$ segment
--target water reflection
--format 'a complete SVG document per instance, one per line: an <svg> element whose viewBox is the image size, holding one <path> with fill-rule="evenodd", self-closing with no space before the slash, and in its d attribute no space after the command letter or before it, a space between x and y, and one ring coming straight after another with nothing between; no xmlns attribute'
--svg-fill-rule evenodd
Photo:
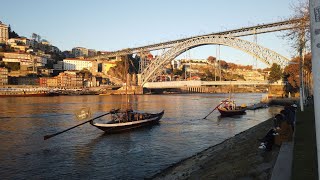
<svg viewBox="0 0 320 180"><path fill-rule="evenodd" d="M102 131L88 124L84 125L46 141L43 141L43 135L57 132L80 123L73 114L82 108L90 108L94 117L115 108L120 108L125 100L124 96L72 96L25 98L2 98L0 102L0 166L5 168L0 168L0 174L5 177L17 179L17 178L56 179L74 177L72 178L101 179L140 179L151 176L155 173L178 161L216 144L265 120L279 112L280 108L276 107L254 111L248 111L246 115L242 115L237 118L219 118L219 112L215 111L206 120L202 119L226 96L222 94L189 94L185 95L160 95L130 96L130 103L133 108L140 111L155 112L165 110L165 114L159 125L144 128L119 134L107 135ZM256 102L260 100L261 94L237 94L235 98L238 104Z"/></svg>

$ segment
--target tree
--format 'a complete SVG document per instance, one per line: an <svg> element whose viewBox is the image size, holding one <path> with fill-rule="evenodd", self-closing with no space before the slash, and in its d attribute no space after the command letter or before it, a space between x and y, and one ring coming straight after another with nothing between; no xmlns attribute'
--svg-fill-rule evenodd
<svg viewBox="0 0 320 180"><path fill-rule="evenodd" d="M285 67L284 72L284 79L287 83L287 87L286 88L288 92L295 92L299 91L300 84L299 75L299 64L297 59L295 59L291 61L293 63Z"/></svg>
<svg viewBox="0 0 320 180"><path fill-rule="evenodd" d="M299 20L296 24L295 28L288 30L288 33L287 33L283 36L293 42L293 47L299 51L296 52L298 52L302 49L307 48L305 49L310 49L310 46L307 44L310 44L310 31L309 27L310 21L309 4L309 0L299 0L297 4L292 5L292 9L294 13L291 18L294 19L299 19Z"/></svg>
<svg viewBox="0 0 320 180"><path fill-rule="evenodd" d="M9 38L17 38L20 36L14 31L12 31L11 27L9 24L8 30Z"/></svg>
<svg viewBox="0 0 320 180"><path fill-rule="evenodd" d="M300 58L298 57L296 57L291 60L291 64L285 67L284 72L284 80L288 82L288 85L287 90L291 92L298 92L300 87L299 70L299 66ZM311 53L309 53L305 55L304 60L304 70L305 70L309 73L311 73Z"/></svg>
<svg viewBox="0 0 320 180"><path fill-rule="evenodd" d="M268 81L271 83L273 83L281 79L283 75L282 73L282 69L281 69L280 65L279 65L275 63L273 63L271 67L270 76L269 74Z"/></svg>
<svg viewBox="0 0 320 180"><path fill-rule="evenodd" d="M208 62L210 63L214 63L216 60L216 58L212 56L209 56L207 59Z"/></svg>
<svg viewBox="0 0 320 180"><path fill-rule="evenodd" d="M223 69L227 69L228 67L228 63L226 61L220 60L220 67Z"/></svg>

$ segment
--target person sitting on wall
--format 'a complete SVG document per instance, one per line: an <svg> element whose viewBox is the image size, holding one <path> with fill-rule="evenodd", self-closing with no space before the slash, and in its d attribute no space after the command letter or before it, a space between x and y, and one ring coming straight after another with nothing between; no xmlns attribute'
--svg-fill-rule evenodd
<svg viewBox="0 0 320 180"><path fill-rule="evenodd" d="M285 141L291 141L292 139L293 131L293 127L290 121L291 120L286 120L284 116L283 119L284 120L279 121L279 124L277 128L276 127L277 136L275 136L275 144L280 145ZM283 116L282 113L281 115Z"/></svg>
<svg viewBox="0 0 320 180"><path fill-rule="evenodd" d="M267 151L271 151L272 149L272 147L274 143L274 137L276 134L276 130L275 128L271 128L267 133L262 139L260 139L258 140L262 142L261 143L259 147L259 149L263 149Z"/></svg>
<svg viewBox="0 0 320 180"><path fill-rule="evenodd" d="M257 140L261 141L261 143L259 147L259 149L263 149L267 151L271 151L274 144L277 144L276 141L278 142L279 140L275 138L278 137L280 135L282 123L287 122L285 119L285 116L282 114L277 114L274 118L274 127L271 128L263 138Z"/></svg>

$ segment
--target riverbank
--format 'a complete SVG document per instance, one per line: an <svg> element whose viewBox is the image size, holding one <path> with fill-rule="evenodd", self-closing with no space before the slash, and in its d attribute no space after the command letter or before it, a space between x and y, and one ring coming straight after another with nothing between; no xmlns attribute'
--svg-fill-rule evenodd
<svg viewBox="0 0 320 180"><path fill-rule="evenodd" d="M270 119L257 125L226 140L221 143L207 149L191 157L181 161L153 176L151 179L237 179L241 178L252 179L270 179L275 162L280 149L275 145L272 151L268 152L258 149L259 143L256 139L263 137L273 124L272 119Z"/></svg>

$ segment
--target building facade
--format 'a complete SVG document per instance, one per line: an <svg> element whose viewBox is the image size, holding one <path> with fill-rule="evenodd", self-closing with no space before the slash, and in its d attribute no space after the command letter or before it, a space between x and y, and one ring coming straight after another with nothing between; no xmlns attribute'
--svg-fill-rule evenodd
<svg viewBox="0 0 320 180"><path fill-rule="evenodd" d="M88 57L89 53L88 49L81 47L76 47L72 49L72 53L74 57Z"/></svg>
<svg viewBox="0 0 320 180"><path fill-rule="evenodd" d="M0 66L0 85L7 85L8 83L8 69L4 68L1 68Z"/></svg>
<svg viewBox="0 0 320 180"><path fill-rule="evenodd" d="M11 38L7 40L7 43L12 46L13 45L21 45L19 46L25 45L23 46L28 46L28 47L32 45L30 39L24 37L20 37L18 38Z"/></svg>
<svg viewBox="0 0 320 180"><path fill-rule="evenodd" d="M57 77L42 77L40 78L39 79L39 85L43 87L57 87L59 86Z"/></svg>
<svg viewBox="0 0 320 180"><path fill-rule="evenodd" d="M33 55L25 53L7 52L9 53L4 53L3 58L2 60L5 62L15 62L20 63L20 68L22 69L30 67L44 67L47 63L47 57Z"/></svg>
<svg viewBox="0 0 320 180"><path fill-rule="evenodd" d="M117 65L116 62L112 61L105 61L107 62L103 62L102 65L102 71L104 74L108 74L108 72L111 68L116 66Z"/></svg>
<svg viewBox="0 0 320 180"><path fill-rule="evenodd" d="M79 71L85 68L86 69L90 70L91 69L93 65L92 60L76 58L68 58L63 60L63 69L66 70L77 70Z"/></svg>
<svg viewBox="0 0 320 180"><path fill-rule="evenodd" d="M70 88L83 87L83 79L81 75L79 73L70 71L66 71L62 73L61 73L56 77L57 79L57 83L59 87L64 88ZM47 83L48 85L48 82Z"/></svg>
<svg viewBox="0 0 320 180"><path fill-rule="evenodd" d="M96 50L92 49L88 49L88 57L92 57L97 55L97 54Z"/></svg>
<svg viewBox="0 0 320 180"><path fill-rule="evenodd" d="M63 70L64 67L62 66L64 65L63 61L58 61L57 64L54 64L53 67L54 70Z"/></svg>
<svg viewBox="0 0 320 180"><path fill-rule="evenodd" d="M4 24L2 24L1 20L0 22L0 43L6 43L9 38L8 26Z"/></svg>

